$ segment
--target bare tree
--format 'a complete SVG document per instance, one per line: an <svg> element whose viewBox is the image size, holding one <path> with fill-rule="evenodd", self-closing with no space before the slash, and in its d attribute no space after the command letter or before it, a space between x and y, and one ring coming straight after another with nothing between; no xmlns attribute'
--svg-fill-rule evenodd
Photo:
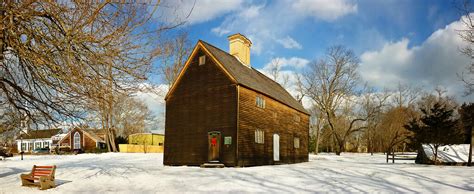
<svg viewBox="0 0 474 194"><path fill-rule="evenodd" d="M161 63L158 68L158 71L162 76L166 84L171 87L171 86L176 80L181 70L184 66L192 50L192 48L186 32L181 32L178 36L174 37L170 40L165 42L164 46L165 45L161 59Z"/></svg>
<svg viewBox="0 0 474 194"><path fill-rule="evenodd" d="M458 75L464 84L465 88L465 95L471 95L474 91L474 19L474 15L471 14L473 10L472 9L471 0L464 0L458 8L458 9L462 15L461 19L464 25L465 29L459 30L458 34L468 45L461 49L462 53L471 59L471 63L466 66L466 71L461 73Z"/></svg>
<svg viewBox="0 0 474 194"><path fill-rule="evenodd" d="M412 106L420 95L421 93L421 88L412 87L412 86L405 84L403 84L399 82L392 98L392 103L396 105L394 106L401 107L407 107Z"/></svg>
<svg viewBox="0 0 474 194"><path fill-rule="evenodd" d="M81 118L87 104L94 104L97 109L101 111L102 122L107 134L107 145L111 151L116 151L114 140L112 121L114 94L131 92L137 88L138 83L146 80L153 60L163 52L159 39L159 34L173 28L177 25L167 25L152 17L160 2L155 4L139 3L135 2L129 3L105 1L101 2L89 1L56 2L52 1L0 1L0 104L6 103L11 107L33 119L42 117L49 121L65 120L69 118Z"/></svg>
<svg viewBox="0 0 474 194"><path fill-rule="evenodd" d="M411 134L411 132L405 129L404 126L410 119L416 115L416 114L412 109L404 107L392 107L387 113L383 114L379 129L378 130L381 132L379 137L382 143L382 149L388 154L394 151L396 147L406 143Z"/></svg>
<svg viewBox="0 0 474 194"><path fill-rule="evenodd" d="M296 84L295 82L296 87L296 91L297 93L295 97L298 102L302 103L302 102L306 95L305 93L305 89L303 81L303 75L299 73L294 73L294 75L296 79Z"/></svg>
<svg viewBox="0 0 474 194"><path fill-rule="evenodd" d="M365 135L367 142L367 151L373 154L375 145L375 140L379 132L377 129L381 122L381 116L383 112L383 108L387 106L387 101L391 96L389 91L385 89L384 91L377 92L372 88L368 88L365 92L362 97L362 101L360 109L362 116L367 118L365 124L366 126Z"/></svg>
<svg viewBox="0 0 474 194"><path fill-rule="evenodd" d="M148 108L143 102L139 100L134 98L133 96L119 95L117 98L117 103L114 104L113 114L114 122L113 120L114 126L117 130L117 135L124 137L127 137L132 134L137 133L142 133L146 131L147 121L153 119L152 113Z"/></svg>
<svg viewBox="0 0 474 194"><path fill-rule="evenodd" d="M367 127L358 125L359 122L367 121L367 117L362 118L356 117L344 117L345 115L341 114L342 109L341 104L347 103L355 97L356 93L356 89L359 79L357 72L359 61L352 51L341 46L335 46L329 48L325 59L313 62L309 65L309 69L304 73L304 87L305 93L313 102L320 112L322 112L338 145L336 152L337 155L344 151L346 141L351 134Z"/></svg>
<svg viewBox="0 0 474 194"><path fill-rule="evenodd" d="M317 155L319 152L319 147L321 135L321 132L323 128L325 123L324 118L324 114L320 113L318 108L313 107L310 112L311 113L310 132L310 137L313 138L314 138L315 146L315 152L313 152Z"/></svg>
<svg viewBox="0 0 474 194"><path fill-rule="evenodd" d="M273 80L281 85L282 87L287 88L289 87L290 77L290 75L282 72L282 65L283 65L280 58L273 58L268 66L268 69L269 77Z"/></svg>

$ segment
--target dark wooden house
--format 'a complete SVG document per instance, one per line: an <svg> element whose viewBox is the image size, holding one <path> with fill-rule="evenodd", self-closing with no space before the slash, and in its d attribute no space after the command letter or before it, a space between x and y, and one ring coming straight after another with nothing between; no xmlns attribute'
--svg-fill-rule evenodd
<svg viewBox="0 0 474 194"><path fill-rule="evenodd" d="M203 41L198 41L186 63L166 97L166 109L164 165L199 165L210 162L217 162L229 166L248 166L304 162L308 161L309 115L302 105L297 101L280 85L250 66L250 51L251 41L239 33L228 37L230 44L230 54Z"/></svg>

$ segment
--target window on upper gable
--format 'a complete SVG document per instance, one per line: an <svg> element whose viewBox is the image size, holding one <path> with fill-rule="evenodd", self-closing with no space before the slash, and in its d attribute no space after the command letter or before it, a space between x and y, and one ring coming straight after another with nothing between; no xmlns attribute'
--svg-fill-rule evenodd
<svg viewBox="0 0 474 194"><path fill-rule="evenodd" d="M300 122L300 116L296 115L294 115L294 121L296 122Z"/></svg>
<svg viewBox="0 0 474 194"><path fill-rule="evenodd" d="M199 65L204 65L206 62L206 57L207 56L203 55L199 57Z"/></svg>

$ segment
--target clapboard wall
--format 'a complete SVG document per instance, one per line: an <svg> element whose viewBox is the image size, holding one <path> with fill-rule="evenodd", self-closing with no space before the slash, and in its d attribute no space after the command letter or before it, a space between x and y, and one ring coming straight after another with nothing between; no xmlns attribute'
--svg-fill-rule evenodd
<svg viewBox="0 0 474 194"><path fill-rule="evenodd" d="M221 132L221 137L230 136L234 142L230 145L223 145L224 141L221 139L220 160L227 166L234 166L236 162L236 150L235 142L236 138L237 114L237 95L236 86L218 65L212 60L210 56L206 56L206 62L203 66L198 64L199 56L205 55L203 51L198 50L195 56L190 63L172 94L166 100L165 142L164 151L164 165L200 165L207 162L208 146L208 132L213 131L217 131Z"/></svg>
<svg viewBox="0 0 474 194"><path fill-rule="evenodd" d="M309 116L303 113L297 111L267 96L248 88L239 86L239 99L238 132L238 165L243 166L264 165L271 164L308 162L308 143L309 133L308 129L309 123ZM280 137L280 161L276 162L273 161L273 134L278 134ZM264 130L264 144L255 143L255 130ZM265 101L265 108L256 107L256 96L262 97ZM299 138L299 148L294 148L294 138Z"/></svg>

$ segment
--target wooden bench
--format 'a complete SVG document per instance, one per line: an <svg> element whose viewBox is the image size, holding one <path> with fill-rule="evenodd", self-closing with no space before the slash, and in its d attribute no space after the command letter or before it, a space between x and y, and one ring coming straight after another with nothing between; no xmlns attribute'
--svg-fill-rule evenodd
<svg viewBox="0 0 474 194"><path fill-rule="evenodd" d="M56 187L55 186L55 171L56 167L55 165L51 166L38 166L34 165L31 172L28 174L21 174L22 186L39 186L41 190L43 190Z"/></svg>

